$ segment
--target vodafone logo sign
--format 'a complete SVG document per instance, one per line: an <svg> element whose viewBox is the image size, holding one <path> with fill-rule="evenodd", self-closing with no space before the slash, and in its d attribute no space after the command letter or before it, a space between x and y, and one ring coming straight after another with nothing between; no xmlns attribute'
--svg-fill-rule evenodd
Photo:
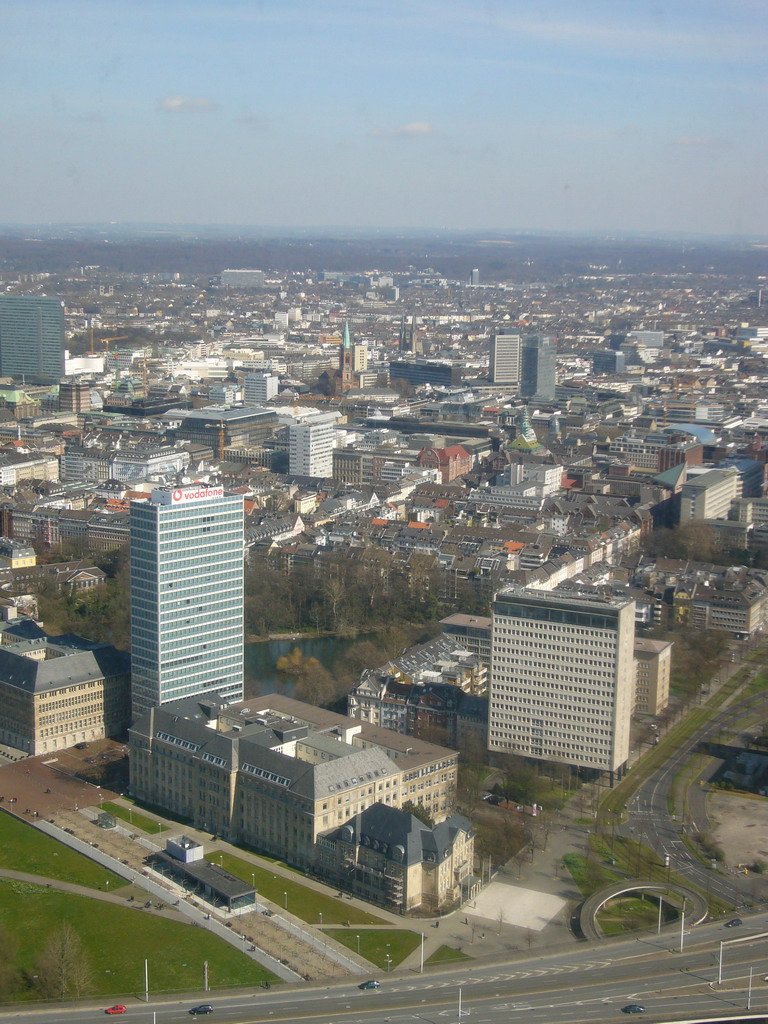
<svg viewBox="0 0 768 1024"><path fill-rule="evenodd" d="M218 498L223 497L224 493L223 487L207 487L198 485L196 487L173 490L171 497L173 504L213 498Z"/></svg>

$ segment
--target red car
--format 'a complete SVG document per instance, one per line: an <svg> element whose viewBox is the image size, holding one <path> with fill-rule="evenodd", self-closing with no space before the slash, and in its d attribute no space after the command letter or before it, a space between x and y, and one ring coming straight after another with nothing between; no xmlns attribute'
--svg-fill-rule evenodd
<svg viewBox="0 0 768 1024"><path fill-rule="evenodd" d="M117 1004L110 1007L105 1010L105 1014L120 1014L125 1013L127 1009L125 1005L121 1004Z"/></svg>

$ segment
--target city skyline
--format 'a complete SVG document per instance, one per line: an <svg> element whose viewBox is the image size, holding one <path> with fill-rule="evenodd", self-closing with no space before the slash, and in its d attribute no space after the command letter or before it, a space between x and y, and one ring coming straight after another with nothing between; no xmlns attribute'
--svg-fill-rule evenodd
<svg viewBox="0 0 768 1024"><path fill-rule="evenodd" d="M221 3L96 3L91 0L43 1L5 11L1 75L8 100L3 121L14 148L0 171L0 223L138 223L465 229L698 233L750 237L768 232L760 170L767 144L756 130L766 87L762 59L767 34L764 8L752 1L617 8L596 1L573 7L556 0L534 9L497 4L474 10L451 2L402 4L334 0L320 7L307 2Z"/></svg>

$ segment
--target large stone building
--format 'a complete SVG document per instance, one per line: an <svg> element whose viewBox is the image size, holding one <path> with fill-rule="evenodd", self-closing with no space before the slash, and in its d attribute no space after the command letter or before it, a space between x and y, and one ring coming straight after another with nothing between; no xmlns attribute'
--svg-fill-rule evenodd
<svg viewBox="0 0 768 1024"><path fill-rule="evenodd" d="M74 635L50 637L30 619L7 625L0 637L0 743L32 755L43 754L67 748L79 742L88 742L119 734L125 730L130 720L130 657L106 643L98 644Z"/></svg>
<svg viewBox="0 0 768 1024"><path fill-rule="evenodd" d="M456 813L433 828L426 827L414 814L376 803L330 834L320 837L318 862L321 873L341 887L366 900L387 903L407 911L419 907L433 912L474 896L480 880L473 875L474 837L470 822Z"/></svg>
<svg viewBox="0 0 768 1024"><path fill-rule="evenodd" d="M137 720L130 731L131 759L131 792L137 798L189 819L195 826L250 845L306 870L335 871L327 857L335 847L337 830L377 805L400 810L409 801L424 807L436 822L445 822L452 814L455 796L458 753L443 747L382 729L275 694L224 707L214 699L191 700L154 708ZM429 887L426 883L392 892L382 878L378 893L370 892L370 877L366 873L367 897L403 909L417 904ZM471 837L459 825L451 840L460 844L456 860L471 860ZM439 885L435 891L447 899L446 890Z"/></svg>

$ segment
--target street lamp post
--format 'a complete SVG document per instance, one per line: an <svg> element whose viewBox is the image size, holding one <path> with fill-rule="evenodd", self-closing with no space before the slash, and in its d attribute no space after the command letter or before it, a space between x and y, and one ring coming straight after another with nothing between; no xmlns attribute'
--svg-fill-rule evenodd
<svg viewBox="0 0 768 1024"><path fill-rule="evenodd" d="M320 927L324 926L323 925L323 913L321 912L319 912L319 919Z"/></svg>
<svg viewBox="0 0 768 1024"><path fill-rule="evenodd" d="M360 934L356 935L357 951L358 956L360 953Z"/></svg>
<svg viewBox="0 0 768 1024"><path fill-rule="evenodd" d="M391 957L388 953L386 956L386 965L387 973L389 973L391 964Z"/></svg>
<svg viewBox="0 0 768 1024"><path fill-rule="evenodd" d="M420 973L423 973L424 967L424 945L425 937L424 933L421 933L421 944L420 967Z"/></svg>
<svg viewBox="0 0 768 1024"><path fill-rule="evenodd" d="M680 952L683 953L684 941L685 913L686 900L687 898L683 896L683 901L681 911L681 922L680 945Z"/></svg>
<svg viewBox="0 0 768 1024"><path fill-rule="evenodd" d="M288 896L287 891L284 891L284 909L288 910L287 909L288 905Z"/></svg>

